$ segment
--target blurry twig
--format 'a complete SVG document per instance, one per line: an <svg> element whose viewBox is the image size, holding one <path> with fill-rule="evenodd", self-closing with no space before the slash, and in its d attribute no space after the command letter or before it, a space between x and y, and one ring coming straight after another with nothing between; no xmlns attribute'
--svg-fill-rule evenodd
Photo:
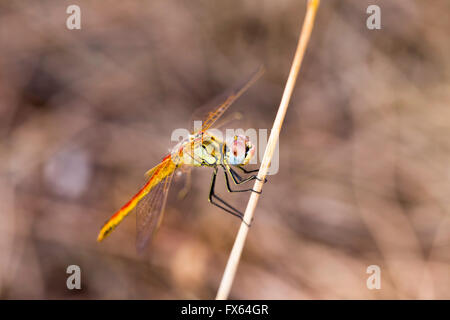
<svg viewBox="0 0 450 320"><path fill-rule="evenodd" d="M257 191L261 191L265 177L266 177L279 135L287 109L295 84L313 27L315 17L320 1L321 0L309 0L307 6L306 14L295 55L293 61L282 98L274 123L264 155L258 175L259 180L256 181L253 189ZM248 223L252 221L254 213L259 197L259 193L253 192L250 197L244 216L244 220L241 225L227 263L216 298L220 300L227 299L234 279L237 268L245 242L248 232Z"/></svg>

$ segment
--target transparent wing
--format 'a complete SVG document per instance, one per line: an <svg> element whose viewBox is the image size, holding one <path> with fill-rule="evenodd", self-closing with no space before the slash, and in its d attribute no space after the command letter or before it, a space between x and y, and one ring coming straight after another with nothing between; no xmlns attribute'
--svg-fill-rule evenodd
<svg viewBox="0 0 450 320"><path fill-rule="evenodd" d="M214 128L217 129L221 129L225 127L226 126L233 125L234 122L238 120L242 120L244 115L240 112L236 111L224 117L220 118L220 120L217 120L214 124ZM207 109L203 107L198 109L197 109L195 113L191 116L189 124L190 124L190 132L193 133L198 132L200 128L195 128L194 125L194 121L200 121L201 119L206 119L208 116L210 112L207 111L208 110L210 111L211 108ZM202 121L203 124L203 120Z"/></svg>
<svg viewBox="0 0 450 320"><path fill-rule="evenodd" d="M138 204L136 208L136 215L137 213L136 222L137 232L136 245L138 252L142 252L150 241L154 233L161 223L164 211L168 193L172 180L175 171L174 171L159 182Z"/></svg>
<svg viewBox="0 0 450 320"><path fill-rule="evenodd" d="M97 238L97 241L101 241L109 235L117 226L136 206L143 199L163 180L171 174L172 174L176 167L175 163L171 160L170 156L165 157L162 162L147 172L149 173L148 180L140 190L106 222L101 229Z"/></svg>
<svg viewBox="0 0 450 320"><path fill-rule="evenodd" d="M261 77L264 72L264 68L261 66L247 79L243 82L230 89L194 113L191 123L192 124L194 120L202 120L202 126L200 131L205 131L212 126L237 99L257 80ZM215 108L211 111L212 106Z"/></svg>

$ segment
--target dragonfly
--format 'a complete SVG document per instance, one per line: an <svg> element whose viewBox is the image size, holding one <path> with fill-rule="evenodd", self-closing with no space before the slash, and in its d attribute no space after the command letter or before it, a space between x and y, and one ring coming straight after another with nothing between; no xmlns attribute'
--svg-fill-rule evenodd
<svg viewBox="0 0 450 320"><path fill-rule="evenodd" d="M259 178L255 173L259 170L248 170L243 167L248 164L255 154L255 147L247 136L241 135L236 135L225 141L208 131L233 103L265 72L262 66L257 71L252 74L244 83L232 88L222 101L211 111L206 114L200 129L191 132L191 134L176 145L169 154L165 156L159 164L146 172L147 180L143 186L132 198L107 220L98 234L97 241L103 241L131 211L136 208L137 220L137 229L136 246L139 252L144 249L161 223L166 203L168 193L175 172L179 169L189 170L194 167L206 167L213 168L211 183L208 199L210 203L230 214L237 217L243 221L243 213L225 201L215 193L216 178L219 170L223 170L228 192L258 192L250 188L236 190L231 188L230 179L236 186ZM236 170L250 175L243 178Z"/></svg>

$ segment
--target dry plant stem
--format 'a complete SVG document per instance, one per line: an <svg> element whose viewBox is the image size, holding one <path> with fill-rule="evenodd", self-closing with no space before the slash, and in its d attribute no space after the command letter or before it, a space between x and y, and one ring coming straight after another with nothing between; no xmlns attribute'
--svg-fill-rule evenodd
<svg viewBox="0 0 450 320"><path fill-rule="evenodd" d="M282 125L301 65L303 58L313 27L315 17L319 4L320 0L308 0L306 15L300 35L298 44L289 75L282 98L271 132L258 175L259 181L256 179L253 189L261 192L263 184L265 178L277 143ZM222 300L227 299L232 285L247 235L249 229L247 224L243 222L240 227L227 263L217 295L215 299ZM248 223L252 221L254 213L260 194L255 192L252 192L244 214L244 220Z"/></svg>

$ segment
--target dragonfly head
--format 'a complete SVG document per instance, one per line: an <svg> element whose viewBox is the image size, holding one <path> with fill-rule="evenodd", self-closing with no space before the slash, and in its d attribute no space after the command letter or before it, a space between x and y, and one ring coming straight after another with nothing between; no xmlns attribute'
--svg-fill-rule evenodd
<svg viewBox="0 0 450 320"><path fill-rule="evenodd" d="M225 149L225 159L228 164L235 165L244 165L248 164L251 159L254 155L255 151L255 148L248 137L243 135L236 135L231 139L226 142Z"/></svg>

